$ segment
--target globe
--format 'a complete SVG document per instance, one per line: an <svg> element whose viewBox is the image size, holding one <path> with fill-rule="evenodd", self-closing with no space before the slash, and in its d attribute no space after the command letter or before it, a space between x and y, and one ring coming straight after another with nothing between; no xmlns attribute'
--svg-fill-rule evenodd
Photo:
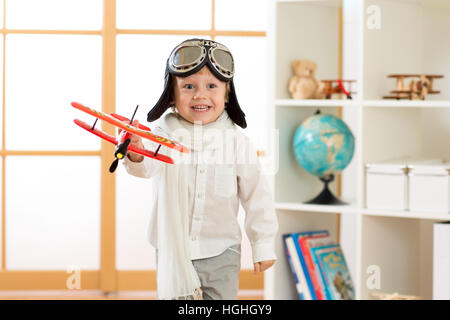
<svg viewBox="0 0 450 320"><path fill-rule="evenodd" d="M294 134L293 143L293 147L295 158L302 168L311 174L318 177L325 184L324 189L317 197L306 203L331 204L345 204L331 193L328 188L328 184L333 180L336 173L345 169L352 159L354 152L355 141L353 134L348 126L341 119L329 114L321 114L319 110L316 114L308 118L301 123Z"/></svg>

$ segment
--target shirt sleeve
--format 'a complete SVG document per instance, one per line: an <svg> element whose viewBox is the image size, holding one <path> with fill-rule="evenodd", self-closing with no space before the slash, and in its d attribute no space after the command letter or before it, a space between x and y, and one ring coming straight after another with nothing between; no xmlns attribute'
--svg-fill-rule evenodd
<svg viewBox="0 0 450 320"><path fill-rule="evenodd" d="M238 144L237 173L239 196L242 205L245 211L245 230L252 246L253 263L257 262L276 259L274 247L276 234L278 230L278 223L275 211L273 197L267 176L263 174L259 160L254 147L248 137L244 137L242 141Z"/></svg>
<svg viewBox="0 0 450 320"><path fill-rule="evenodd" d="M126 156L122 162L127 172L132 175L137 177L144 178L150 178L158 174L162 170L164 163L158 160L154 159L144 156L144 159L140 162L133 162ZM151 150L156 150L157 144L150 141L146 139L142 139L145 148ZM156 130L152 131L159 135L163 133ZM165 152L165 147L161 146L161 152Z"/></svg>
<svg viewBox="0 0 450 320"><path fill-rule="evenodd" d="M156 160L146 157L140 162L134 162L130 160L128 156L123 159L123 164L127 172L132 175L137 177L144 178L150 178L154 176L159 173L162 167L161 161Z"/></svg>

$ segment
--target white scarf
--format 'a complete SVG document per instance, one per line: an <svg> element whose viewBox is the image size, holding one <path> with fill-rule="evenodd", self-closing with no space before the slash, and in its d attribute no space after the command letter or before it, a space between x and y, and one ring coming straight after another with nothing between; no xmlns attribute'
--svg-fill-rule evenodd
<svg viewBox="0 0 450 320"><path fill-rule="evenodd" d="M189 238L188 188L186 164L165 164L160 181L158 203L157 207L158 261L157 281L158 299L172 299L193 297L195 299L201 299L200 281L191 260ZM161 120L160 125L166 133L191 150L200 151L208 149L221 147L214 135L208 135L208 129L220 130L223 134L225 130L237 129L225 110L215 122L202 126L193 124L185 120L177 113L167 113ZM172 136L175 131L177 137ZM203 131L203 135L198 133Z"/></svg>

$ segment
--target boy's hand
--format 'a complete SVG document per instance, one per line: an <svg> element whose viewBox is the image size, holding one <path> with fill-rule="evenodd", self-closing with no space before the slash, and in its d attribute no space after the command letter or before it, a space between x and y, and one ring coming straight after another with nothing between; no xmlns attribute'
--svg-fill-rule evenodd
<svg viewBox="0 0 450 320"><path fill-rule="evenodd" d="M254 274L258 274L259 272L263 272L269 268L274 264L276 260L265 260L267 261L263 261L254 263Z"/></svg>
<svg viewBox="0 0 450 320"><path fill-rule="evenodd" d="M130 145L133 145L139 148L144 148L143 141L142 143L142 139L140 136L129 133ZM136 162L141 162L144 158L144 156L133 152L132 151L128 151L128 156L131 161ZM139 124L138 120L133 120L132 125L137 127ZM119 137L122 131L119 127Z"/></svg>

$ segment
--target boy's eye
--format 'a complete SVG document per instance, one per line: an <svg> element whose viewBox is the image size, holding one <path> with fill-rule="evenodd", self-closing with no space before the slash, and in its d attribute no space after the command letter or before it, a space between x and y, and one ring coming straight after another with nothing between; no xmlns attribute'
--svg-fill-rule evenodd
<svg viewBox="0 0 450 320"><path fill-rule="evenodd" d="M185 87L184 88L188 89L192 89L195 87L191 84L187 84L183 86Z"/></svg>
<svg viewBox="0 0 450 320"><path fill-rule="evenodd" d="M208 83L208 88L212 89L213 88L217 87L216 84L210 83L209 85Z"/></svg>

